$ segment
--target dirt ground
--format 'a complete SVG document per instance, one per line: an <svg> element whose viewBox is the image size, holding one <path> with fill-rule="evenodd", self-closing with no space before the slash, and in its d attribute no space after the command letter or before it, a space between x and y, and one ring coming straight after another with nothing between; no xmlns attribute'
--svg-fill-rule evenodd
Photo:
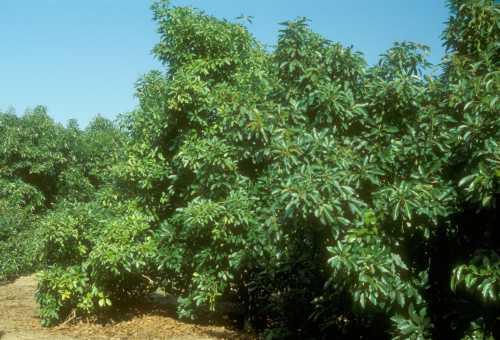
<svg viewBox="0 0 500 340"><path fill-rule="evenodd" d="M53 339L57 340L84 339L142 339L202 340L223 339L251 339L251 337L240 334L223 326L201 325L186 323L176 320L172 311L168 311L163 308L157 308L153 305L148 305L143 308L137 308L118 316L115 320L104 325L82 322L75 323L48 329L41 327L38 315L38 306L35 301L34 296L36 288L36 277L33 275L20 278L14 282L4 285L0 285L0 340L44 340Z"/></svg>

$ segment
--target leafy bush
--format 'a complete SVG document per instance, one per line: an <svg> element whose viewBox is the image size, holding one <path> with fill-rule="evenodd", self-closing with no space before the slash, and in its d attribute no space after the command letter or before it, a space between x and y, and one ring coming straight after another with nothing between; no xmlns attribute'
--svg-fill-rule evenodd
<svg viewBox="0 0 500 340"><path fill-rule="evenodd" d="M115 152L124 140L124 134L111 122L98 116L84 132L80 130L75 121L70 121L66 127L56 123L48 116L45 107L37 107L20 118L12 113L0 113L0 252L0 281L14 278L20 275L32 272L40 267L40 248L41 236L39 232L46 226L39 227L39 223L47 211L65 201L89 201L97 189L110 181L106 177Z"/></svg>
<svg viewBox="0 0 500 340"><path fill-rule="evenodd" d="M368 68L361 55L338 44L330 42L310 30L305 19L284 23L275 52L266 53L241 25L220 21L194 9L172 8L162 1L153 6L163 40L155 47L156 56L169 67L166 76L153 72L138 83L139 108L126 119L132 137L127 164L117 165L123 178L159 217L159 264L168 289L180 292L180 315L193 316L198 305L216 307L215 300L237 295L255 322L272 319L272 324L260 323L296 335L311 332L315 324L323 324L325 332L341 332L343 327L337 320L351 311L375 317L381 313L393 322L392 332L395 337L425 338L440 333L447 323L435 307L444 282L449 284L443 307L453 305L458 298L448 289L454 265L482 247L496 254L499 248L487 240L493 229L495 196L498 191L498 79L497 74L498 6L489 1L475 2L451 2L452 17L444 36L450 51L444 62L444 72L439 78L428 74L427 47L409 42L397 43L382 56L378 64ZM453 244L459 238L467 239L460 216L483 216L485 234L464 246L464 252L446 259L448 277L438 277L441 243ZM300 321L287 313L293 298L305 315ZM336 304L336 314L328 316L322 309ZM490 279L484 294L496 294ZM273 308L263 302L267 298L275 304ZM474 33L467 33L472 25L478 25ZM474 205L482 211L477 215L471 209ZM488 265L483 270L496 270L494 265ZM463 42L473 38L481 44ZM468 315L469 323L479 315ZM233 206L233 197L242 197ZM245 261L230 261L234 257Z"/></svg>
<svg viewBox="0 0 500 340"><path fill-rule="evenodd" d="M97 200L89 203L68 203L49 213L41 223L41 254L45 268L39 275L39 285L37 293L37 300L41 306L42 324L51 325L73 313L79 316L98 314L113 304L130 298L142 296L151 290L152 286L148 275L152 271L151 262L156 247L148 226L152 219L133 202L111 203L108 194L104 193Z"/></svg>
<svg viewBox="0 0 500 340"><path fill-rule="evenodd" d="M18 275L28 273L38 267L38 261L36 261L38 246L37 238L35 237L37 220L34 212L38 211L44 204L44 197L36 188L21 181L7 181L0 178L0 282L14 278Z"/></svg>
<svg viewBox="0 0 500 340"><path fill-rule="evenodd" d="M33 223L36 227L36 220L31 218L23 221L30 224L30 228L19 228L15 231L10 231L10 236L4 240L0 241L0 283L4 281L11 280L25 274L30 274L41 267L38 257L40 246L39 240L37 237L38 233L38 229L32 226ZM19 213L12 217L12 214L4 214L0 206L0 214L3 214L2 218L20 218Z"/></svg>

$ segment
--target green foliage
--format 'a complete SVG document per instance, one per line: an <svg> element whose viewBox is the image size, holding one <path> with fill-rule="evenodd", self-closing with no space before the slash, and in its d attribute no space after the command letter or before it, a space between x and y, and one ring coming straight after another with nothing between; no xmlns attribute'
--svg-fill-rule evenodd
<svg viewBox="0 0 500 340"><path fill-rule="evenodd" d="M275 52L264 52L242 25L219 20L189 8L172 8L165 2L157 2L153 8L162 39L155 49L156 56L169 67L165 76L156 71L145 76L136 87L141 106L124 120L132 139L128 147L128 160L114 166L122 185L157 214L158 263L163 286L179 296L179 315L192 318L204 305L216 310L218 299L239 298L255 323L288 336L311 333L315 323L333 334L343 330L336 316L355 311L360 315L385 315L393 322L392 333L395 338L429 338L438 319L432 300L441 289L429 280L437 270L435 249L444 234L450 243L465 231L454 215L467 214L478 201L489 231L498 187L498 107L496 45L498 8L490 2L462 2L444 34L449 51L442 77L429 76L428 47L410 42L397 43L382 56L379 63L369 69L360 54L311 32L306 19L284 22ZM487 31L479 47L462 43L470 38L462 20ZM468 250L447 262L448 270L479 243L467 243ZM294 306L313 318L294 318L286 311ZM336 305L333 317L321 309ZM353 307L344 302L351 295Z"/></svg>
<svg viewBox="0 0 500 340"><path fill-rule="evenodd" d="M139 208L135 202L111 203L112 196L104 192L95 201L88 203L68 203L49 213L44 219L41 225L42 241L41 250L42 260L46 268L39 276L39 285L36 299L40 304L43 325L51 325L73 313L82 316L103 312L112 304L143 295L152 289L149 277L155 245L149 229L150 216Z"/></svg>
<svg viewBox="0 0 500 340"><path fill-rule="evenodd" d="M23 274L28 274L41 267L37 258L40 247L38 235L38 228L36 227L37 219L31 214L11 206L5 206L3 201L0 199L0 228L2 239L0 239L0 284L4 281L11 280Z"/></svg>
<svg viewBox="0 0 500 340"><path fill-rule="evenodd" d="M125 133L121 131L117 124L103 117L97 116L80 134L80 139L75 148L78 147L80 155L78 158L79 164L88 180L89 183L98 188L109 183L112 180L111 175L111 168L123 154L121 152L127 139Z"/></svg>
<svg viewBox="0 0 500 340"><path fill-rule="evenodd" d="M242 323L249 322L267 338L392 337L396 339L463 338L498 334L499 287L498 204L500 169L500 137L499 8L496 2L483 0L450 1L451 17L443 36L448 49L440 76L434 76L427 58L429 47L411 42L397 42L370 68L358 51L327 40L311 30L305 18L283 23L275 51L266 51L242 25L220 20L194 9L170 7L168 1L156 1L152 8L161 39L154 49L155 56L166 66L166 72L151 71L135 83L139 106L116 124L99 117L82 132L73 121L66 127L53 123L41 107L20 118L10 114L0 115L0 213L0 249L6 249L25 232L36 230L37 241L22 254L33 252L43 265L37 297L45 326L56 324L71 314L89 317L160 287L178 297L178 314L188 319L219 310L226 299L240 304Z"/></svg>
<svg viewBox="0 0 500 340"><path fill-rule="evenodd" d="M179 293L180 315L190 316L191 304L196 306L207 305L213 310L218 297L230 290L230 285L248 256L249 239L254 235L249 235L256 229L254 216L252 214L253 200L245 191L230 193L226 200L217 202L206 199L195 199L187 207L178 209L174 215L163 223L158 234L160 241L160 249L159 258L160 268L165 274L165 285L170 291Z"/></svg>
<svg viewBox="0 0 500 340"><path fill-rule="evenodd" d="M2 256L0 258L0 280L11 279L39 268L41 264L40 245L46 225L42 216L53 207L65 201L87 201L91 199L98 188L109 182L109 168L118 156L117 150L124 142L126 136L111 122L98 116L85 131L80 130L75 121L70 121L66 127L56 123L49 117L44 107L37 107L20 117L12 113L0 113L0 247Z"/></svg>
<svg viewBox="0 0 500 340"><path fill-rule="evenodd" d="M99 117L94 120L85 131L81 131L73 120L66 127L56 123L48 116L45 108L39 106L20 117L13 114L0 114L0 179L14 181L21 181L34 187L42 194L46 209L60 200L88 200L98 186L104 183L102 178L114 159L116 152L124 140L124 136L110 121Z"/></svg>
<svg viewBox="0 0 500 340"><path fill-rule="evenodd" d="M6 280L12 279L21 274L28 273L36 268L38 263L35 259L38 249L38 241L36 237L36 227L37 219L34 213L42 208L44 204L44 197L36 188L19 180L15 181L10 181L0 178L0 282Z"/></svg>
<svg viewBox="0 0 500 340"><path fill-rule="evenodd" d="M500 259L497 253L491 251L479 251L470 261L470 263L461 265L454 268L451 280L451 287L454 292L458 287L462 286L472 293L478 293L486 302L498 302L500 299Z"/></svg>

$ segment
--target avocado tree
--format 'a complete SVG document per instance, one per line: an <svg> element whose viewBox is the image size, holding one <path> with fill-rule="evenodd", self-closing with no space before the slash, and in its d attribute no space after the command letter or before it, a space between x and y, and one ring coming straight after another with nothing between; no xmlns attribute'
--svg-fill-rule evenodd
<svg viewBox="0 0 500 340"><path fill-rule="evenodd" d="M242 317L270 338L363 336L423 339L451 334L456 338L498 334L499 272L498 220L496 215L499 171L499 6L492 1L450 1L451 17L443 37L448 50L441 72L434 76L427 61L428 47L413 42L397 42L371 67L358 51L327 40L311 30L305 18L283 23L276 48L270 52L258 43L242 24L217 19L193 8L171 7L167 1L157 1L152 8L161 38L153 53L165 66L165 71L151 71L136 82L138 108L120 119L125 135L118 158L102 163L107 170L105 185L90 202L74 203L55 212L46 220L43 253L49 267L43 274L38 296L46 324L56 323L73 311L78 314L96 314L118 302L143 295L160 286L178 297L178 312L181 317L194 318L208 310L218 311L222 300L239 303Z"/></svg>
<svg viewBox="0 0 500 340"><path fill-rule="evenodd" d="M40 267L41 238L39 225L46 213L66 201L77 202L89 201L94 195L96 190L110 182L105 176L107 170L114 161L112 156L126 137L111 121L97 117L83 132L73 119L67 126L54 122L49 116L45 107L39 106L21 116L16 115L12 112L0 113L0 281L31 272Z"/></svg>

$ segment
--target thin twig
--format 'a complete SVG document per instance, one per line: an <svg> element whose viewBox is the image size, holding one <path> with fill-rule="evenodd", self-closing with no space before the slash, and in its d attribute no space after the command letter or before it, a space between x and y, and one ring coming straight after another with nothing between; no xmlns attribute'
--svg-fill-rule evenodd
<svg viewBox="0 0 500 340"><path fill-rule="evenodd" d="M76 311L77 310L73 309L70 315L59 327L60 328L64 327L66 325L74 319L76 318Z"/></svg>
<svg viewBox="0 0 500 340"><path fill-rule="evenodd" d="M154 281L152 279L147 276L143 274L141 274L142 277L149 281L149 282L152 286L154 283Z"/></svg>

